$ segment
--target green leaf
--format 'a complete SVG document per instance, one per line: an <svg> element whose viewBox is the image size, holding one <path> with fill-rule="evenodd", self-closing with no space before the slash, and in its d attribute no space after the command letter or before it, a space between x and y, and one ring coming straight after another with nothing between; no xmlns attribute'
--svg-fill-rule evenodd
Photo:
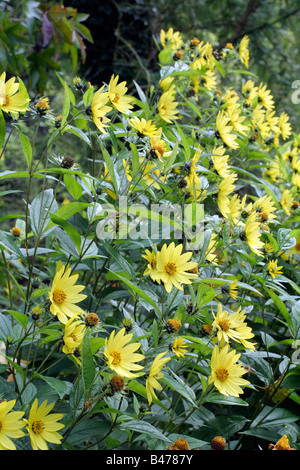
<svg viewBox="0 0 300 470"><path fill-rule="evenodd" d="M53 215L62 219L65 220L69 219L70 217L83 210L92 205L88 203L83 203L75 201L76 202L71 202L65 205L60 207L57 211L53 213ZM55 223L51 220L47 225L46 230L48 230L54 227Z"/></svg>
<svg viewBox="0 0 300 470"><path fill-rule="evenodd" d="M282 300L270 289L265 286L263 286L264 289L268 294L271 298L281 314L284 318L292 330L293 332L293 326L290 314L287 308Z"/></svg>
<svg viewBox="0 0 300 470"><path fill-rule="evenodd" d="M61 399L65 396L68 391L69 388L65 382L55 377L48 376L44 376L34 372L34 376L44 381L58 394Z"/></svg>
<svg viewBox="0 0 300 470"><path fill-rule="evenodd" d="M26 329L28 322L28 317L24 314L20 312L12 310L6 310L6 312L11 314L14 319L25 329Z"/></svg>
<svg viewBox="0 0 300 470"><path fill-rule="evenodd" d="M199 286L197 292L197 307L199 308L211 302L215 296L215 290L211 287L202 284L202 285Z"/></svg>
<svg viewBox="0 0 300 470"><path fill-rule="evenodd" d="M145 434L151 436L151 438L156 438L166 442L171 442L168 437L167 437L160 431L155 427L149 423L144 421L135 420L131 420L129 421L125 421L120 427L126 430L129 430L134 431L138 433Z"/></svg>
<svg viewBox="0 0 300 470"><path fill-rule="evenodd" d="M82 188L81 186L75 178L68 174L64 174L64 177L63 177L66 188L73 198L73 199L77 200L81 197L82 193Z"/></svg>
<svg viewBox="0 0 300 470"><path fill-rule="evenodd" d="M31 166L33 155L32 147L30 142L28 138L25 134L21 133L20 132L19 137L24 155L25 155L27 162L29 171L31 168Z"/></svg>
<svg viewBox="0 0 300 470"><path fill-rule="evenodd" d="M82 372L82 376L84 392L85 400L89 396L90 392L95 376L96 371L91 347L89 334L89 330L87 330L83 338L81 352Z"/></svg>
<svg viewBox="0 0 300 470"><path fill-rule="evenodd" d="M81 237L77 230L74 227L74 226L65 220L53 214L50 214L50 218L52 222L64 229L76 246L77 249L80 254L81 246Z"/></svg>
<svg viewBox="0 0 300 470"><path fill-rule="evenodd" d="M161 382L163 382L174 390L185 398L191 403L195 406L196 406L195 400L196 398L194 391L188 386L186 382L181 379L180 377L170 370L172 377L168 374L164 374L163 379L162 377Z"/></svg>
<svg viewBox="0 0 300 470"><path fill-rule="evenodd" d="M1 109L0 112L0 149L1 149L4 143L6 135L6 129L5 120Z"/></svg>
<svg viewBox="0 0 300 470"><path fill-rule="evenodd" d="M70 110L70 92L69 88L66 83L65 81L64 84L64 102L62 112L61 128L64 125L68 117Z"/></svg>

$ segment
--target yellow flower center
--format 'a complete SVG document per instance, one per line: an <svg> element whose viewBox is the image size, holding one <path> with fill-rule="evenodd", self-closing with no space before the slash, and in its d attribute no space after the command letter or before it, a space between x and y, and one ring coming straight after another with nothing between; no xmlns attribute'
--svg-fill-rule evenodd
<svg viewBox="0 0 300 470"><path fill-rule="evenodd" d="M115 103L119 103L118 102L120 98L119 95L116 93L115 92L115 96L113 100L111 100Z"/></svg>
<svg viewBox="0 0 300 470"><path fill-rule="evenodd" d="M7 95L0 95L0 105L3 106L8 106L9 104L9 99Z"/></svg>
<svg viewBox="0 0 300 470"><path fill-rule="evenodd" d="M166 273L170 275L174 275L176 272L176 265L174 263L170 263L170 262L166 264L165 269Z"/></svg>
<svg viewBox="0 0 300 470"><path fill-rule="evenodd" d="M217 379L221 381L222 382L226 381L229 375L228 370L222 367L219 367L215 372Z"/></svg>
<svg viewBox="0 0 300 470"><path fill-rule="evenodd" d="M295 250L298 252L300 252L300 242L297 242L295 246Z"/></svg>
<svg viewBox="0 0 300 470"><path fill-rule="evenodd" d="M116 351L112 351L111 354L111 355L113 358L112 364L116 365L120 364L121 360L121 355L120 353Z"/></svg>
<svg viewBox="0 0 300 470"><path fill-rule="evenodd" d="M41 434L44 429L44 427L45 427L43 422L39 421L34 421L32 425L32 431L37 434Z"/></svg>
<svg viewBox="0 0 300 470"><path fill-rule="evenodd" d="M218 321L220 328L224 331L228 331L230 327L230 324L228 320L224 319L223 320L219 320L219 323Z"/></svg>
<svg viewBox="0 0 300 470"><path fill-rule="evenodd" d="M0 433L2 429L2 422L0 420Z"/></svg>
<svg viewBox="0 0 300 470"><path fill-rule="evenodd" d="M65 300L67 296L66 295L64 291L60 289L55 289L53 293L53 299L56 304L61 305Z"/></svg>

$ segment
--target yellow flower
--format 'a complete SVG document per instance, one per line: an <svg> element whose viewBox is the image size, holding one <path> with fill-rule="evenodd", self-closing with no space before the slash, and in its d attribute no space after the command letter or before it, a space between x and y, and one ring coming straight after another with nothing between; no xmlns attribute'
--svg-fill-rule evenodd
<svg viewBox="0 0 300 470"><path fill-rule="evenodd" d="M180 32L174 32L173 27L169 28L167 32L166 31L162 29L160 32L160 42L164 48L179 49L183 42L182 39Z"/></svg>
<svg viewBox="0 0 300 470"><path fill-rule="evenodd" d="M275 445L271 445L272 450L297 450L290 446L288 438L286 434L285 434L277 441Z"/></svg>
<svg viewBox="0 0 300 470"><path fill-rule="evenodd" d="M162 378L164 374L161 371L163 367L171 358L169 357L164 357L167 352L164 352L157 355L152 364L150 368L149 374L146 381L146 389L149 406L152 402L153 398L157 398L154 390L161 390L163 386L157 381Z"/></svg>
<svg viewBox="0 0 300 470"><path fill-rule="evenodd" d="M84 288L84 286L75 284L79 276L78 274L70 275L71 271L71 267L65 270L65 266L62 267L55 275L52 285L51 290L48 294L51 302L50 310L52 314L57 316L62 323L66 324L68 320L68 317L72 317L76 314L83 313L83 311L79 306L75 305L86 298L86 295L80 293Z"/></svg>
<svg viewBox="0 0 300 470"><path fill-rule="evenodd" d="M38 407L38 400L35 399L31 407L28 420L26 419L23 420L30 437L32 448L34 450L49 450L48 447L47 442L55 444L60 444L62 437L57 431L61 430L64 426L64 424L58 422L64 415L60 413L50 413L56 403L54 403L47 405L47 399Z"/></svg>
<svg viewBox="0 0 300 470"><path fill-rule="evenodd" d="M287 190L284 190L281 196L280 203L285 213L289 216L291 215L291 210L293 203L294 199L292 194L289 189L285 189Z"/></svg>
<svg viewBox="0 0 300 470"><path fill-rule="evenodd" d="M233 280L228 286L228 284L224 284L221 289L222 293L223 294L227 294L232 298L235 300L237 299L237 290L238 292L237 280Z"/></svg>
<svg viewBox="0 0 300 470"><path fill-rule="evenodd" d="M93 121L97 127L103 134L107 133L105 129L110 121L111 120L105 116L112 108L106 105L109 100L108 92L103 92L104 84L94 95L91 105L91 109L92 117Z"/></svg>
<svg viewBox="0 0 300 470"><path fill-rule="evenodd" d="M71 354L74 356L78 363L80 363L78 359L76 354L73 354L77 351L80 351L84 334L86 329L86 325L76 316L70 318L65 325L63 340L64 344L62 350L65 354Z"/></svg>
<svg viewBox="0 0 300 470"><path fill-rule="evenodd" d="M211 374L208 381L209 385L213 383L220 393L226 396L231 396L240 397L238 396L243 393L241 386L249 385L249 381L242 378L246 371L241 364L236 364L240 357L240 354L236 354L235 350L229 351L229 346L227 343L220 351L218 346L215 346L211 358Z"/></svg>
<svg viewBox="0 0 300 470"><path fill-rule="evenodd" d="M177 357L183 357L186 352L187 352L186 349L188 346L186 342L180 337L176 338L175 338L172 344L172 348L171 346L172 351L176 354Z"/></svg>
<svg viewBox="0 0 300 470"><path fill-rule="evenodd" d="M156 254L153 250L151 253L148 249L145 249L145 255L142 255L142 257L148 261L147 269L144 271L143 275L150 275L151 279L154 280L155 280L158 274L156 266L157 266L157 263Z"/></svg>
<svg viewBox="0 0 300 470"><path fill-rule="evenodd" d="M271 197L266 195L256 200L253 205L249 206L253 208L250 210L257 213L259 222L265 222L271 219L277 218L275 217L277 216L273 213L276 211L276 207L273 200L272 201Z"/></svg>
<svg viewBox="0 0 300 470"><path fill-rule="evenodd" d="M217 199L217 203L220 211L224 218L228 218L228 214L230 213L230 201L228 197L228 195L234 191L235 187L234 182L237 178L237 174L235 173L231 173L230 175L222 179L222 180L219 185Z"/></svg>
<svg viewBox="0 0 300 470"><path fill-rule="evenodd" d="M248 47L249 43L249 39L247 35L245 35L242 39L239 46L239 54L241 62L248 68L250 55L249 56L249 51Z"/></svg>
<svg viewBox="0 0 300 470"><path fill-rule="evenodd" d="M219 136L223 141L225 145L232 149L236 149L239 148L239 144L236 142L236 138L237 138L234 134L230 134L233 129L232 125L228 125L229 120L230 120L229 116L225 114L224 110L220 110L218 113L216 120L216 129L217 127L216 135L217 139Z"/></svg>
<svg viewBox="0 0 300 470"><path fill-rule="evenodd" d="M245 224L244 229L241 233L240 237L242 241L246 241L251 250L259 256L264 256L261 250L264 246L264 243L260 239L260 226L259 221L258 223L256 219L256 215L253 211L249 216Z"/></svg>
<svg viewBox="0 0 300 470"><path fill-rule="evenodd" d="M241 114L241 110L239 106L235 104L236 105L228 106L226 111L228 116L230 120L230 124L232 125L233 130L243 135L247 135L246 134L249 130L249 126L244 124L243 123L246 118L246 117Z"/></svg>
<svg viewBox="0 0 300 470"><path fill-rule="evenodd" d="M217 239L217 235L214 233L212 233L211 236L210 241L207 248L205 255L207 260L208 261L214 264L216 264L217 259L217 255L215 253L215 248L218 242Z"/></svg>
<svg viewBox="0 0 300 470"><path fill-rule="evenodd" d="M246 349L254 350L254 344L246 340L254 337L251 328L244 322L246 316L243 310L242 312L240 306L237 311L230 314L226 311L223 310L221 302L220 304L219 302L216 316L213 313L214 319L212 325L213 329L217 334L217 338L222 346L224 342L228 343L232 340L242 344Z"/></svg>
<svg viewBox="0 0 300 470"><path fill-rule="evenodd" d="M119 76L112 75L108 87L108 92L109 98L113 107L122 113L127 115L130 114L133 107L132 102L133 101L131 97L125 95L128 89L126 86L126 81L120 82L118 85Z"/></svg>
<svg viewBox="0 0 300 470"><path fill-rule="evenodd" d="M220 146L221 147L215 147L212 151L211 159L213 164L214 170L223 178L225 178L230 175L230 167L228 164L229 155L224 155L225 151L226 151L224 147Z"/></svg>
<svg viewBox="0 0 300 470"><path fill-rule="evenodd" d="M10 78L6 83L6 72L3 72L0 77L0 109L7 113L19 113L19 112L23 113L30 108L27 107L30 100L28 96L27 90L22 87L20 90L20 83L15 83L15 77Z"/></svg>
<svg viewBox="0 0 300 470"><path fill-rule="evenodd" d="M271 94L270 90L268 90L266 85L264 83L260 83L257 90L258 101L262 106L268 110L272 110L274 107L274 100L272 95Z"/></svg>
<svg viewBox="0 0 300 470"><path fill-rule="evenodd" d="M282 136L283 140L285 140L292 134L292 130L291 126L289 122L289 117L286 112L282 112L280 116L279 115L278 125L280 132Z"/></svg>
<svg viewBox="0 0 300 470"><path fill-rule="evenodd" d="M280 271L282 270L282 266L279 266L278 268L277 264L278 260L270 260L268 264L268 269L269 273L274 280L275 277L279 277L282 274L284 274Z"/></svg>
<svg viewBox="0 0 300 470"><path fill-rule="evenodd" d="M17 400L12 400L8 401L4 400L0 403L0 450L16 450L16 446L10 438L16 439L24 436L24 432L20 430L25 426L22 420L24 412L20 411L11 411L15 404Z"/></svg>
<svg viewBox="0 0 300 470"><path fill-rule="evenodd" d="M173 241L168 247L165 243L160 252L157 253L157 275L155 276L155 280L164 282L166 291L169 293L174 285L178 290L183 290L181 284L190 284L193 278L197 277L197 274L189 272L190 270L195 268L198 266L196 262L188 262L192 255L192 251L182 254L183 245L181 244L176 247Z"/></svg>
<svg viewBox="0 0 300 470"><path fill-rule="evenodd" d="M150 137L156 136L158 134L158 130L155 124L150 120L147 121L143 118L140 119L139 117L135 116L128 121L131 126L136 129L139 133L144 135Z"/></svg>
<svg viewBox="0 0 300 470"><path fill-rule="evenodd" d="M155 152L154 153L159 160L162 161L162 158L166 158L170 156L172 152L167 150L167 146L165 141L161 138L162 131L161 127L158 131L157 135L153 135L150 140L150 143L152 151L151 153Z"/></svg>
<svg viewBox="0 0 300 470"><path fill-rule="evenodd" d="M104 354L107 360L107 365L121 377L133 378L138 375L130 371L139 371L144 368L140 365L134 363L144 360L144 355L134 352L139 349L141 343L134 343L128 344L131 340L133 335L132 333L125 335L126 330L123 327L115 336L115 330L111 333L109 339L105 338L105 345Z"/></svg>
<svg viewBox="0 0 300 470"><path fill-rule="evenodd" d="M161 118L165 121L169 123L172 123L172 121L178 118L177 113L178 115L178 111L176 108L178 104L179 103L175 101L174 95L172 91L168 91L164 93L163 93L160 98L158 104L158 112Z"/></svg>

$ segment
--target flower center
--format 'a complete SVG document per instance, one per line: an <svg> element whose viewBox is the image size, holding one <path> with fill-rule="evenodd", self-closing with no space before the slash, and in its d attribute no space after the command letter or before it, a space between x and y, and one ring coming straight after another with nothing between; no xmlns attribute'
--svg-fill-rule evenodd
<svg viewBox="0 0 300 470"><path fill-rule="evenodd" d="M154 260L156 259L152 260L150 264L152 269L155 269L157 264L156 260Z"/></svg>
<svg viewBox="0 0 300 470"><path fill-rule="evenodd" d="M115 96L113 100L111 100L115 103L118 103L120 98L118 94L116 93L115 92Z"/></svg>
<svg viewBox="0 0 300 470"><path fill-rule="evenodd" d="M113 358L112 364L116 365L120 364L121 360L121 355L120 353L116 351L112 351L111 354L111 355Z"/></svg>
<svg viewBox="0 0 300 470"><path fill-rule="evenodd" d="M44 423L40 421L35 421L34 423L33 421L32 427L32 431L37 434L41 434L44 429Z"/></svg>
<svg viewBox="0 0 300 470"><path fill-rule="evenodd" d="M2 106L9 105L9 100L7 95L0 95L0 105Z"/></svg>
<svg viewBox="0 0 300 470"><path fill-rule="evenodd" d="M66 295L64 291L60 289L55 289L53 293L53 299L56 304L61 305L65 300L67 296Z"/></svg>
<svg viewBox="0 0 300 470"><path fill-rule="evenodd" d="M226 381L229 375L228 370L222 367L219 367L215 372L217 379L221 381L222 382Z"/></svg>
<svg viewBox="0 0 300 470"><path fill-rule="evenodd" d="M295 246L296 251L299 252L300 252L300 242L297 242Z"/></svg>
<svg viewBox="0 0 300 470"><path fill-rule="evenodd" d="M165 271L170 275L174 275L176 271L176 265L173 263L169 263L171 262L167 263L165 267Z"/></svg>
<svg viewBox="0 0 300 470"><path fill-rule="evenodd" d="M3 425L2 427L2 422L0 420L0 432L1 432Z"/></svg>
<svg viewBox="0 0 300 470"><path fill-rule="evenodd" d="M218 321L220 328L224 331L228 331L230 327L230 324L228 320L224 319L223 320L219 320L219 323Z"/></svg>

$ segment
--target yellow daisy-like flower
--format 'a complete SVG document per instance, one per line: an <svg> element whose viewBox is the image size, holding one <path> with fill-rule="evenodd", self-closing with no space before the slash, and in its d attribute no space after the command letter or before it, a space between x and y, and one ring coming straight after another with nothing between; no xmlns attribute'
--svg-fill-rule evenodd
<svg viewBox="0 0 300 470"><path fill-rule="evenodd" d="M271 197L266 195L256 200L253 205L251 211L253 211L257 213L258 218L259 222L265 222L271 219L277 218L274 212L276 211L276 207L274 202Z"/></svg>
<svg viewBox="0 0 300 470"><path fill-rule="evenodd" d="M277 266L278 260L270 260L268 264L268 271L269 273L273 279L280 276L280 275L284 273L282 273L282 266Z"/></svg>
<svg viewBox="0 0 300 470"><path fill-rule="evenodd" d="M242 39L239 46L239 54L241 62L248 68L250 56L248 47L249 43L249 38L246 34Z"/></svg>
<svg viewBox="0 0 300 470"><path fill-rule="evenodd" d="M236 149L239 148L239 144L235 141L237 137L233 134L231 134L233 128L231 125L227 125L230 120L229 116L223 111L225 110L220 110L218 113L216 120L216 126L217 130L216 133L216 137L219 138L220 137L223 141L225 145L232 149Z"/></svg>
<svg viewBox="0 0 300 470"><path fill-rule="evenodd" d="M248 385L250 382L242 378L246 371L241 364L237 364L241 354L236 354L236 350L229 351L229 346L227 343L220 351L218 345L214 348L211 359L211 374L208 381L209 385L213 383L220 393L226 396L232 396L239 397L239 395L243 393L242 386Z"/></svg>
<svg viewBox="0 0 300 470"><path fill-rule="evenodd" d="M157 135L159 131L156 126L151 120L146 121L146 119L135 116L128 121L130 125L134 128L141 134L149 137L153 137Z"/></svg>
<svg viewBox="0 0 300 470"><path fill-rule="evenodd" d="M178 111L176 108L178 104L179 103L175 101L174 93L173 95L172 91L168 91L164 93L163 93L160 98L158 104L158 112L161 118L165 121L169 123L172 123L172 121L178 119Z"/></svg>
<svg viewBox="0 0 300 470"><path fill-rule="evenodd" d="M292 133L292 128L290 123L289 122L289 117L286 112L282 112L279 117L278 124L279 129L283 140L286 140Z"/></svg>
<svg viewBox="0 0 300 470"><path fill-rule="evenodd" d="M30 100L28 96L27 90L23 88L20 89L21 84L14 81L17 79L14 77L10 78L6 83L6 72L3 72L0 77L0 109L7 113L23 113L30 108L27 107Z"/></svg>
<svg viewBox="0 0 300 470"><path fill-rule="evenodd" d="M219 185L217 197L217 203L220 211L224 218L228 218L228 214L230 213L230 201L228 197L228 195L234 191L235 187L234 182L237 178L237 174L235 173L231 173L230 175L223 178Z"/></svg>
<svg viewBox="0 0 300 470"><path fill-rule="evenodd" d="M151 154L154 154L162 162L162 158L166 158L170 156L172 152L171 150L167 150L167 146L165 141L161 138L162 132L162 128L159 128L157 135L153 135L150 140L151 150Z"/></svg>
<svg viewBox="0 0 300 470"><path fill-rule="evenodd" d="M108 92L103 92L104 84L94 95L92 100L90 109L92 114L93 121L97 127L103 134L107 133L105 129L110 121L111 120L105 116L112 108L111 106L107 106L107 102L109 101L109 97Z"/></svg>
<svg viewBox="0 0 300 470"><path fill-rule="evenodd" d="M122 113L126 115L130 114L133 107L132 103L133 101L131 97L126 95L128 89L126 86L126 81L118 83L119 78L118 74L116 77L112 74L108 87L108 92L109 98L113 107Z"/></svg>
<svg viewBox="0 0 300 470"><path fill-rule="evenodd" d="M287 190L284 190L281 196L280 203L285 213L289 216L291 215L291 210L294 200L294 198L292 194L289 189L285 189Z"/></svg>
<svg viewBox="0 0 300 470"><path fill-rule="evenodd" d="M166 33L166 31L162 29L160 32L160 41L162 45L164 48L179 49L183 42L180 32L174 32L173 28L171 26Z"/></svg>
<svg viewBox="0 0 300 470"><path fill-rule="evenodd" d="M154 280L156 279L158 274L157 269L157 263L156 254L154 251L150 252L150 250L146 249L145 250L146 255L142 255L142 257L148 261L147 269L145 270L143 274L146 275L150 275L151 279Z"/></svg>
<svg viewBox="0 0 300 470"><path fill-rule="evenodd" d="M230 175L230 167L228 164L229 155L224 155L226 151L226 149L222 146L218 147L215 147L212 151L211 159L212 161L215 172L219 174L222 178L225 178Z"/></svg>
<svg viewBox="0 0 300 470"><path fill-rule="evenodd" d="M83 310L79 306L75 305L86 298L86 295L80 293L84 288L84 286L75 284L79 276L78 274L70 275L71 271L71 268L66 269L64 265L55 275L52 285L51 290L48 294L51 302L50 310L52 314L58 317L59 321L65 324L67 323L69 317L72 317L76 314L83 313Z"/></svg>
<svg viewBox="0 0 300 470"><path fill-rule="evenodd" d="M232 224L237 224L238 220L241 215L241 207L242 205L240 197L238 194L234 194L229 203L229 215L231 218Z"/></svg>
<svg viewBox="0 0 300 470"><path fill-rule="evenodd" d="M157 398L155 393L155 389L158 390L162 390L162 385L157 381L162 378L164 374L161 371L163 367L171 358L169 357L164 357L167 353L166 351L157 355L152 364L150 368L149 374L146 381L146 390L149 406L152 402L153 398Z"/></svg>
<svg viewBox="0 0 300 470"><path fill-rule="evenodd" d="M84 335L86 328L86 324L79 319L76 314L75 316L70 318L65 325L63 340L64 344L62 350L65 354L70 354L74 355L75 351L80 351ZM75 355L75 359L77 359L76 357Z"/></svg>
<svg viewBox="0 0 300 470"><path fill-rule="evenodd" d="M17 400L12 400L8 401L4 400L5 401L0 402L0 450L16 450L16 447L11 438L15 439L20 438L24 436L24 432L20 430L25 426L22 420L24 412L20 411L11 411L15 404Z"/></svg>
<svg viewBox="0 0 300 470"><path fill-rule="evenodd" d="M238 286L237 285L237 280L233 280L230 284L224 284L221 288L222 294L227 294L227 295L235 300L237 299Z"/></svg>
<svg viewBox="0 0 300 470"><path fill-rule="evenodd" d="M218 236L214 233L212 233L211 236L210 241L207 248L205 255L207 260L208 261L214 264L216 264L218 257L215 253L215 248L218 242L217 237Z"/></svg>
<svg viewBox="0 0 300 470"><path fill-rule="evenodd" d="M138 375L130 371L139 371L144 368L140 365L135 363L144 360L144 355L135 352L140 348L140 343L136 343L126 344L131 341L133 334L125 334L126 330L123 327L115 336L115 330L111 333L109 339L106 338L105 345L104 354L107 360L107 365L121 377L133 378Z"/></svg>
<svg viewBox="0 0 300 470"><path fill-rule="evenodd" d="M240 306L237 311L230 314L228 311L223 310L222 304L219 302L216 316L213 313L214 319L212 325L213 331L217 333L217 338L221 345L228 343L232 340L240 343L247 349L255 350L254 344L246 340L253 338L254 336L250 327L248 327L244 320L245 320L246 316L244 311L242 311Z"/></svg>
<svg viewBox="0 0 300 470"><path fill-rule="evenodd" d="M262 83L260 83L257 90L258 101L262 106L268 110L272 110L273 109L275 105L273 97L271 94L270 90L268 90L266 84Z"/></svg>
<svg viewBox="0 0 300 470"><path fill-rule="evenodd" d="M240 238L242 241L246 241L251 250L259 256L263 256L263 252L260 250L264 247L264 243L260 240L260 224L256 219L256 215L253 211L249 216L245 224L244 229L240 234Z"/></svg>
<svg viewBox="0 0 300 470"><path fill-rule="evenodd" d="M189 262L193 252L189 252L182 254L183 245L181 244L176 247L173 241L168 247L165 243L160 252L157 253L157 262L156 266L157 270L157 275L155 276L155 280L159 280L163 282L166 290L169 293L174 285L178 290L183 290L181 284L190 284L193 278L197 277L197 274L188 271L198 267L197 262Z"/></svg>
<svg viewBox="0 0 300 470"><path fill-rule="evenodd" d="M174 353L177 357L184 357L184 354L186 354L186 349L188 346L184 339L180 337L176 338L175 338L171 346L171 348Z"/></svg>
<svg viewBox="0 0 300 470"><path fill-rule="evenodd" d="M241 110L239 106L235 104L236 105L228 106L226 111L228 116L230 120L230 123L234 131L235 131L243 135L246 135L249 130L250 129L248 125L243 124L244 120L245 121L246 117L241 114Z"/></svg>
<svg viewBox="0 0 300 470"><path fill-rule="evenodd" d="M31 444L33 450L49 450L47 442L55 444L60 444L62 437L57 431L61 430L65 425L57 422L65 416L60 413L50 413L55 404L54 402L48 405L46 400L38 407L38 400L35 399L31 407L28 420L26 419L23 420L30 438Z"/></svg>

